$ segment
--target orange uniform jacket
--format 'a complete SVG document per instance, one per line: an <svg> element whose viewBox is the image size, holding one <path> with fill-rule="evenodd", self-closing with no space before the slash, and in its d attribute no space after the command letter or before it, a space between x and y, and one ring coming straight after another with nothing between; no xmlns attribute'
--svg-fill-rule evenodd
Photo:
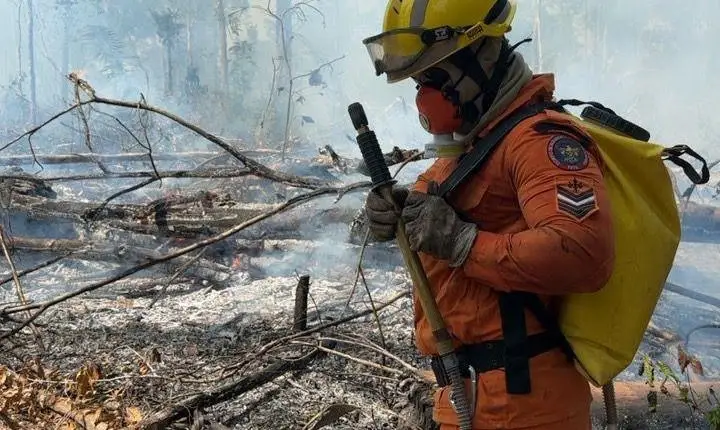
<svg viewBox="0 0 720 430"><path fill-rule="evenodd" d="M558 295L597 291L608 281L614 262L613 233L608 199L603 182L601 160L589 137L560 113L546 112L524 121L511 132L486 161L483 168L454 191L447 199L457 211L463 213L478 225L479 232L469 256L462 267L450 268L448 263L425 254L420 255L438 305L450 332L457 343L469 344L503 338L497 292L524 291L537 293L551 309ZM525 428L574 430L590 428L589 407L591 396L588 384L558 348L530 359L532 393L523 395L510 395L506 393L504 368L484 373L479 376L474 429L514 429ZM554 76L548 74L535 76L521 91L516 99L488 128L493 126L515 109L531 102L551 100L554 89ZM425 193L430 180L441 184L457 165L456 159L439 159L419 177L413 189ZM437 354L431 329L416 297L415 301L417 346L423 354ZM455 413L448 402L449 386L435 393L435 419L448 429L457 423ZM567 132L562 127L553 131L536 131L535 124L549 119L574 128L576 134ZM528 335L543 331L542 327L527 310ZM578 134L584 136L586 151L579 143Z"/></svg>

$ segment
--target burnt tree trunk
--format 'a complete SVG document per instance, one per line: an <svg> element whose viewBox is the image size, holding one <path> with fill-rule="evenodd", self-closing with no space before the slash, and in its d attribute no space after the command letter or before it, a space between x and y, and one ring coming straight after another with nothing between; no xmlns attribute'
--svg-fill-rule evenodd
<svg viewBox="0 0 720 430"><path fill-rule="evenodd" d="M307 311L310 280L310 275L304 275L299 278L295 295L294 322L293 329L296 332L301 332L307 329Z"/></svg>

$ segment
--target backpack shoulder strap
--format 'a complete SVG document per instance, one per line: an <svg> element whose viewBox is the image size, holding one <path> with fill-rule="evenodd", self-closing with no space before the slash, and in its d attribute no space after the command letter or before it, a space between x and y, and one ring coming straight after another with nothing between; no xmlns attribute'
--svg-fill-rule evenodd
<svg viewBox="0 0 720 430"><path fill-rule="evenodd" d="M546 102L530 105L520 108L504 119L498 124L484 137L477 140L471 152L464 154L460 160L458 165L445 181L439 187L439 196L445 197L463 183L469 176L478 171L488 157L492 152L515 127L525 120L538 114L547 109L562 109L561 105L556 102Z"/></svg>

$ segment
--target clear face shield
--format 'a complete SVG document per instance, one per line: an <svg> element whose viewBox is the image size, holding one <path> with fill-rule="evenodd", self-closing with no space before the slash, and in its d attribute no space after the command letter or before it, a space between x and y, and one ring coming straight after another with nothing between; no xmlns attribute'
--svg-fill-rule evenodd
<svg viewBox="0 0 720 430"><path fill-rule="evenodd" d="M419 27L408 28L391 30L363 40L374 66L377 76L384 74L390 75L409 70L422 59L424 60L430 57L440 59L438 55L443 51L446 55L456 43L457 37L464 32L464 29L454 29L450 27L441 27L433 29L427 29Z"/></svg>
<svg viewBox="0 0 720 430"><path fill-rule="evenodd" d="M442 60L461 47L465 46L483 37L500 37L509 29L505 26L489 25L481 22L471 26L459 27L444 26L435 28L412 27L390 30L363 40L375 69L377 77L386 73L389 82L396 82L411 77L428 67Z"/></svg>

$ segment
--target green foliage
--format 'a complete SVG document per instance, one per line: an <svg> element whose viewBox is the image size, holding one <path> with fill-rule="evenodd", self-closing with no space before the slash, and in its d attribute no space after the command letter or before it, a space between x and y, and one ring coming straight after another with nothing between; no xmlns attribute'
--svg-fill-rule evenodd
<svg viewBox="0 0 720 430"><path fill-rule="evenodd" d="M676 389L675 398L689 406L693 410L702 413L709 424L716 430L720 430L720 401L711 386L705 394L698 393L689 381L688 369L699 375L705 374L701 363L696 357L689 354L682 346L677 346L679 374L666 362L654 359L644 354L639 374L645 377L646 383L651 389L647 395L649 412L656 412L658 405L658 389L664 396L672 396L667 384ZM659 386L655 388L659 380Z"/></svg>

